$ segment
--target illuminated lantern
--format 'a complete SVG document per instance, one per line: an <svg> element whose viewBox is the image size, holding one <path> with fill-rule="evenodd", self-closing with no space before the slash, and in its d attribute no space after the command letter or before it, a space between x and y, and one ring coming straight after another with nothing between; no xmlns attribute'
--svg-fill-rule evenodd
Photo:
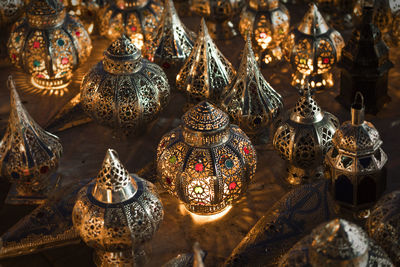
<svg viewBox="0 0 400 267"><path fill-rule="evenodd" d="M242 36L246 37L249 31L251 34L253 49L257 59L262 65L266 65L278 62L282 59L283 55L280 44L288 34L289 31L290 19L289 13L285 6L278 0L251 0L246 8L242 10L239 26L239 30Z"/></svg>
<svg viewBox="0 0 400 267"><path fill-rule="evenodd" d="M75 16L78 17L84 27L89 34L92 34L95 27L96 22L96 18L95 13L99 10L98 6L95 7L94 1L78 0L62 0L63 3L67 11L71 16Z"/></svg>
<svg viewBox="0 0 400 267"><path fill-rule="evenodd" d="M230 39L237 35L233 22L231 21L234 17L240 13L245 3L245 0L192 0L191 8L193 12L202 17L206 18L208 28L213 39Z"/></svg>
<svg viewBox="0 0 400 267"><path fill-rule="evenodd" d="M8 43L9 56L13 64L23 69L32 75L31 81L35 87L46 89L57 89L62 88L68 85L72 77L72 71L85 61L89 57L92 47L90 37L78 19L67 14L65 9L62 4L57 0L32 0L27 7L26 16L22 18L14 24Z"/></svg>
<svg viewBox="0 0 400 267"><path fill-rule="evenodd" d="M243 196L255 172L256 164L256 152L249 139L240 128L234 125L230 125L228 115L208 102L201 102L185 113L182 118L183 124L162 137L157 149L157 169L161 185L170 193L178 197L189 211L197 214L208 215L219 213Z"/></svg>
<svg viewBox="0 0 400 267"><path fill-rule="evenodd" d="M94 260L97 266L107 267L116 266L143 266L143 259L139 256L144 253L142 247L144 243L150 240L157 230L163 218L163 207L153 184L139 177L135 174L129 174L120 161L117 154L114 150L109 149L105 157L97 178L81 189L77 195L72 214L73 223L76 230L87 245L95 249Z"/></svg>
<svg viewBox="0 0 400 267"><path fill-rule="evenodd" d="M284 41L283 45L286 58L291 63L294 73L292 76L292 85L300 88L304 86L308 83L312 90L319 90L333 86L333 81L331 71L333 67L338 61L341 55L341 51L344 45L344 41L340 33L328 26L318 9L316 5L312 3L308 11L299 25L291 30L288 38Z"/></svg>
<svg viewBox="0 0 400 267"><path fill-rule="evenodd" d="M7 129L3 138L0 143L0 167L1 175L9 180L12 184L12 186L6 200L7 204L43 204L59 184L60 177L55 173L62 153L62 147L58 137L43 130L30 116L22 104L15 88L14 83L10 75L8 82L11 92L11 110Z"/></svg>
<svg viewBox="0 0 400 267"><path fill-rule="evenodd" d="M100 22L100 34L112 40L115 40L123 34L129 37L137 48L142 49L145 42L150 42L155 30L159 23L163 8L163 0L110 0L109 4L102 8L98 13Z"/></svg>

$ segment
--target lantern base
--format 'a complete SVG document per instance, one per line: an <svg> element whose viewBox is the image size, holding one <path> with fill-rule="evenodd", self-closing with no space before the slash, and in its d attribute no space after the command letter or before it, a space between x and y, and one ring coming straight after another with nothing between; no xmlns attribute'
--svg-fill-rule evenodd
<svg viewBox="0 0 400 267"><path fill-rule="evenodd" d="M223 201L225 202L220 203L216 205L193 205L185 203L184 202L185 207L188 211L197 215L215 215L221 213L228 207L230 203Z"/></svg>
<svg viewBox="0 0 400 267"><path fill-rule="evenodd" d="M310 88L314 91L318 91L330 88L332 87L334 83L333 80L332 73L328 72L321 74L315 74L307 75L302 73L298 71L296 71L292 76L292 86L296 87L297 88L303 88L307 81L308 81Z"/></svg>
<svg viewBox="0 0 400 267"><path fill-rule="evenodd" d="M209 33L211 37L215 40L226 40L234 38L238 34L234 27L234 25L230 20L215 22L217 21L211 21L207 20L206 22Z"/></svg>
<svg viewBox="0 0 400 267"><path fill-rule="evenodd" d="M93 260L97 267L124 267L141 266L145 265L146 261L146 254L142 248L134 251L132 250L128 250L116 252L111 252L100 250L96 250L93 255Z"/></svg>
<svg viewBox="0 0 400 267"><path fill-rule="evenodd" d="M287 170L288 172L288 176L286 180L289 184L295 186L297 185L310 183L323 177L324 177L324 170L322 166L314 167L307 169L305 169L297 167L290 165Z"/></svg>
<svg viewBox="0 0 400 267"><path fill-rule="evenodd" d="M16 205L39 205L44 203L49 197L52 193L60 187L61 183L61 176L57 173L55 173L50 176L48 186L44 190L28 195L24 195L19 192L16 187L16 183L12 184L8 194L5 200L5 204Z"/></svg>
<svg viewBox="0 0 400 267"><path fill-rule="evenodd" d="M37 88L42 89L55 90L62 89L68 86L71 81L71 75L67 75L61 78L48 79L40 78L33 76L32 75L31 81L32 85Z"/></svg>

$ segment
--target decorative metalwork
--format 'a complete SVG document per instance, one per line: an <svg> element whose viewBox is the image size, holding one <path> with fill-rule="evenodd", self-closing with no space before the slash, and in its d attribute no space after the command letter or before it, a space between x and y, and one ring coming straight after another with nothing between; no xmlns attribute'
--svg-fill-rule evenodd
<svg viewBox="0 0 400 267"><path fill-rule="evenodd" d="M192 0L191 8L193 12L202 17L206 18L207 22L207 26L210 30L210 34L213 39L230 39L237 35L233 22L231 20L240 13L245 3L245 0Z"/></svg>
<svg viewBox="0 0 400 267"><path fill-rule="evenodd" d="M126 134L139 129L157 118L162 109L166 106L169 100L170 90L167 78L161 67L142 58L140 52L127 37L124 35L111 44L105 52L103 60L94 66L84 78L81 87L81 104L89 116L99 123L113 128Z"/></svg>
<svg viewBox="0 0 400 267"><path fill-rule="evenodd" d="M380 197L386 189L386 171L384 167L387 161L387 156L381 147L383 143L376 128L370 122L364 121L364 108L362 95L359 92L351 109L351 121L344 122L334 135L332 141L333 145L326 155L326 162L332 181L332 188L335 199L340 206L356 212L365 209L370 208Z"/></svg>
<svg viewBox="0 0 400 267"><path fill-rule="evenodd" d="M65 13L66 11L61 2L56 0L32 0L27 7L26 15L14 24L8 43L9 55L13 64L23 69L32 76L32 84L36 87L46 89L58 89L67 86L71 79L73 70L86 61L91 52L92 47L90 37L77 18Z"/></svg>
<svg viewBox="0 0 400 267"><path fill-rule="evenodd" d="M288 36L290 21L290 15L284 4L277 0L251 0L246 8L242 10L239 26L239 30L242 36L246 37L249 32L251 33L251 40L257 61L263 65L273 64L280 61L283 57L283 53L281 47L281 42Z"/></svg>
<svg viewBox="0 0 400 267"><path fill-rule="evenodd" d="M396 267L400 265L400 244L399 240L400 226L400 191L395 191L382 197L372 210L366 224L366 228L369 235L386 251Z"/></svg>
<svg viewBox="0 0 400 267"><path fill-rule="evenodd" d="M162 67L167 72L167 76L170 83L171 87L175 88L176 76L190 54L192 50L196 36L192 31L188 30L184 24L180 20L177 14L172 0L166 0L163 13L160 24L155 33L152 43L150 43L145 52L146 56L152 61L153 61Z"/></svg>
<svg viewBox="0 0 400 267"><path fill-rule="evenodd" d="M283 104L281 96L276 92L264 78L257 65L252 48L250 39L250 35L248 35L241 62L238 73L236 77L228 88L226 96L222 99L222 105L231 118L233 122L239 126L242 130L254 140L260 141L260 137L264 138L266 133L268 137L268 129L280 114L283 108Z"/></svg>
<svg viewBox="0 0 400 267"><path fill-rule="evenodd" d="M197 103L203 100L212 101L219 104L221 99L225 92L225 87L231 83L236 73L232 65L223 55L218 49L209 34L204 19L202 19L198 36L191 53L176 78L176 83L177 89L186 92L188 98L188 102Z"/></svg>
<svg viewBox="0 0 400 267"><path fill-rule="evenodd" d="M274 137L273 144L275 148L281 156L289 164L287 181L293 185L309 182L315 179L322 178L323 174L323 160L326 153L332 145L332 138L339 124L338 119L333 115L321 109L311 95L310 89L306 89L297 102L290 115L290 118L285 121L281 122L276 131Z"/></svg>
<svg viewBox="0 0 400 267"><path fill-rule="evenodd" d="M208 215L220 212L243 196L254 174L256 167L256 151L243 131L235 125L230 125L228 115L208 102L202 102L185 113L182 118L183 125L164 135L157 148L157 169L161 185L170 193L178 197L185 205L188 210L194 213Z"/></svg>
<svg viewBox="0 0 400 267"><path fill-rule="evenodd" d="M159 23L163 9L163 0L111 0L109 4L102 8L99 13L100 23L100 34L112 40L119 38L123 33L130 38L137 48L141 50L144 44L152 41L152 37L156 28Z"/></svg>
<svg viewBox="0 0 400 267"><path fill-rule="evenodd" d="M114 150L109 149L106 155L97 178L80 190L72 213L73 225L87 245L96 249L95 256L95 262L97 266L131 266L138 261L138 255L132 255L140 249L144 242L150 240L158 228L163 218L163 207L153 184L133 174L129 174L118 158L118 156Z"/></svg>
<svg viewBox="0 0 400 267"><path fill-rule="evenodd" d="M278 266L282 267L287 266L326 266L330 267L337 266L375 266L390 267L394 266L384 251L371 239L367 235L359 226L342 219L335 219L327 223L324 223L313 230L311 234L300 241L284 255Z"/></svg>
<svg viewBox="0 0 400 267"><path fill-rule="evenodd" d="M6 203L13 204L39 204L44 202L58 184L59 180L59 176L53 173L58 169L59 159L62 153L62 147L58 137L43 130L30 116L23 106L17 92L11 75L8 80L8 85L11 91L11 110L7 129L3 138L0 143L0 167L1 175L6 178L13 184L7 197Z"/></svg>
<svg viewBox="0 0 400 267"><path fill-rule="evenodd" d="M338 31L328 26L315 4L311 3L308 11L305 15L301 23L292 29L283 44L284 51L286 59L291 63L294 73L292 76L292 85L299 87L307 86L307 82L312 89L318 90L334 86L331 71L333 67L339 60L341 56L341 51L344 46L344 40Z"/></svg>

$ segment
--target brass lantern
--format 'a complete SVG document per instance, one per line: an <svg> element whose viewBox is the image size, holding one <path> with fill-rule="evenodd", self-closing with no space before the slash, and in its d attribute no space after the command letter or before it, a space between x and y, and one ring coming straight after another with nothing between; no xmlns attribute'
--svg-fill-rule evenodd
<svg viewBox="0 0 400 267"><path fill-rule="evenodd" d="M336 219L322 224L313 230L311 234L302 239L285 254L278 265L280 267L318 267L322 266L326 267L349 266L371 266L392 267L394 266L387 255L384 250L368 237L364 230L355 224L342 219Z"/></svg>
<svg viewBox="0 0 400 267"><path fill-rule="evenodd" d="M161 184L168 192L178 197L189 211L199 214L208 215L219 213L244 195L255 172L256 164L256 151L243 131L235 125L230 125L228 115L208 102L201 102L185 113L182 118L183 124L162 137L157 149L157 170Z"/></svg>
<svg viewBox="0 0 400 267"><path fill-rule="evenodd" d="M14 24L8 44L9 55L13 64L23 69L32 75L32 84L36 87L44 89L57 89L62 88L68 85L72 76L72 71L85 61L89 57L92 47L90 37L77 18L70 16L66 11L61 2L57 0L32 0L27 7L26 16L22 18Z"/></svg>
<svg viewBox="0 0 400 267"><path fill-rule="evenodd" d="M213 39L230 39L237 35L233 22L231 21L234 17L240 13L245 3L245 0L192 0L192 4L191 8L193 12L202 17L206 18L208 28Z"/></svg>
<svg viewBox="0 0 400 267"><path fill-rule="evenodd" d="M157 118L162 109L166 106L169 100L170 90L167 78L161 67L141 57L141 53L127 37L124 35L111 44L105 52L103 60L96 64L85 76L81 85L81 104L88 115L100 124L110 127L125 134L132 132L141 128Z"/></svg>
<svg viewBox="0 0 400 267"><path fill-rule="evenodd" d="M163 0L110 0L109 3L98 12L100 23L100 34L112 40L119 38L123 33L130 38L137 48L142 49L144 44L151 41L155 30L159 23L163 8Z"/></svg>
<svg viewBox="0 0 400 267"><path fill-rule="evenodd" d="M240 17L239 30L242 36L246 37L249 31L251 34L253 48L258 62L262 65L266 65L275 63L281 60L283 56L283 53L281 49L281 43L288 34L290 22L290 15L284 4L277 0L251 0L246 8L243 9Z"/></svg>
<svg viewBox="0 0 400 267"><path fill-rule="evenodd" d="M106 155L99 173L95 179L79 191L72 214L73 223L76 230L87 245L95 249L94 260L97 266L107 267L116 266L142 266L143 259L138 255L143 254L143 243L150 240L158 228L163 218L163 207L153 184L139 177L135 174L129 174L120 161L115 150L109 149Z"/></svg>
<svg viewBox="0 0 400 267"><path fill-rule="evenodd" d="M231 83L236 73L236 72L232 65L223 55L218 49L209 34L204 19L202 19L199 32L195 43L191 53L176 77L176 83L177 89L186 92L188 98L188 102L193 103L197 103L203 100L211 101L218 104L225 93L225 87Z"/></svg>
<svg viewBox="0 0 400 267"><path fill-rule="evenodd" d="M370 122L364 121L364 108L362 95L357 92L355 101L351 109L351 121L344 122L334 135L332 141L333 145L326 155L326 163L331 176L333 195L337 203L344 208L357 212L371 207L380 197L386 188L386 170L384 167L387 161L387 156L381 147L383 142L380 138L377 130Z"/></svg>
<svg viewBox="0 0 400 267"><path fill-rule="evenodd" d="M339 60L341 55L341 51L344 46L344 41L339 32L328 26L318 9L313 2L310 6L301 23L292 29L283 44L285 56L291 64L294 71L292 78L292 85L298 87L308 86L307 82L312 89L318 90L334 86L331 71L333 67Z"/></svg>
<svg viewBox="0 0 400 267"><path fill-rule="evenodd" d="M338 119L333 115L321 109L311 95L310 88L303 91L302 95L297 102L290 115L289 119L280 123L274 135L273 144L275 148L281 156L289 164L287 181L293 185L310 182L323 176L323 161L325 154L331 146L332 138L339 124Z"/></svg>
<svg viewBox="0 0 400 267"><path fill-rule="evenodd" d="M62 152L62 147L58 137L43 130L30 116L22 104L15 87L11 75L8 80L8 85L11 91L11 111L6 132L0 143L0 166L1 176L6 178L13 184L6 199L6 203L11 204L42 204L59 184L59 175L55 174Z"/></svg>
<svg viewBox="0 0 400 267"><path fill-rule="evenodd" d="M251 46L250 35L248 35L241 62L237 75L227 90L227 94L222 101L222 105L233 120L255 143L265 141L265 136L268 140L269 129L282 111L283 107L282 97L276 92L264 78L258 66Z"/></svg>

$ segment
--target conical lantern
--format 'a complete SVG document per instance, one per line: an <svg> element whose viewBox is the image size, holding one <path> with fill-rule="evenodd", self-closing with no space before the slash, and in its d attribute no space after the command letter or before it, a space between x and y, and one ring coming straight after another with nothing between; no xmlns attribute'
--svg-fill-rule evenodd
<svg viewBox="0 0 400 267"><path fill-rule="evenodd" d="M141 128L157 118L161 111L167 104L169 100L170 90L168 82L164 72L157 64L152 63L141 57L141 53L127 37L124 35L111 44L105 52L103 60L94 66L84 78L81 87L81 104L88 115L100 124L107 126L126 134L137 130Z"/></svg>
<svg viewBox="0 0 400 267"><path fill-rule="evenodd" d="M290 184L295 185L312 181L314 179L322 178L323 174L323 160L326 153L332 145L332 138L339 124L338 119L333 115L321 109L316 101L312 98L310 89L306 89L297 102L290 115L290 118L280 124L277 129L274 136L273 144L275 148L280 154L282 158L286 160L289 165L287 179Z"/></svg>
<svg viewBox="0 0 400 267"><path fill-rule="evenodd" d="M362 228L354 224L342 219L335 219L327 223L324 223L313 230L311 234L301 240L284 255L278 266L283 267L287 266L294 267L309 266L314 267L327 266L325 267L348 266L375 266L390 267L394 266L383 249L376 244L373 240L369 238Z"/></svg>
<svg viewBox="0 0 400 267"><path fill-rule="evenodd" d="M201 102L187 111L182 117L183 125L164 135L157 148L157 170L161 184L168 192L178 197L190 212L206 215L220 213L244 195L255 172L256 166L256 151L243 131L235 125L230 125L228 115L208 102Z"/></svg>
<svg viewBox="0 0 400 267"><path fill-rule="evenodd" d="M109 267L114 266L136 266L141 260L136 253L140 251L144 242L149 241L157 230L163 218L163 207L153 185L135 174L130 174L120 162L117 153L110 148L107 152L100 171L96 179L81 189L77 197L72 216L74 226L85 243L96 250L94 259L97 266Z"/></svg>
<svg viewBox="0 0 400 267"><path fill-rule="evenodd" d="M241 62L237 75L227 90L227 93L222 102L223 107L237 125L248 135L254 140L266 133L274 121L280 114L283 107L282 98L270 85L264 78L258 66L251 46L250 35L248 35Z"/></svg>
<svg viewBox="0 0 400 267"><path fill-rule="evenodd" d="M308 86L307 82L312 89L322 89L332 87L333 83L332 75L331 71L333 67L339 60L341 55L341 51L344 46L344 41L339 32L329 26L323 18L316 5L313 2L310 6L301 23L292 29L283 44L285 56L292 66L294 73L292 76L292 85L300 88L304 86Z"/></svg>
<svg viewBox="0 0 400 267"><path fill-rule="evenodd" d="M189 102L196 103L202 100L206 100L219 103L224 93L226 85L227 86L231 83L236 73L236 72L231 64L218 49L209 34L204 19L202 19L199 32L194 46L190 55L176 77L176 85L179 90L186 92Z"/></svg>
<svg viewBox="0 0 400 267"><path fill-rule="evenodd" d="M90 37L78 19L68 14L60 1L56 0L32 0L29 4L26 11L26 15L14 24L8 43L9 55L13 64L24 69L24 71L32 75L32 82L35 87L46 89L58 89L67 86L72 77L72 71L85 61L89 57L92 47Z"/></svg>
<svg viewBox="0 0 400 267"><path fill-rule="evenodd" d="M172 0L166 0L164 9L160 24L155 33L152 43L150 43L145 52L146 56L152 61L163 67L164 70L168 73L167 76L171 86L175 88L176 76L186 60L189 56L192 50L196 36L192 31L188 30L184 24L180 20L177 14Z"/></svg>
<svg viewBox="0 0 400 267"><path fill-rule="evenodd" d="M0 167L1 175L9 180L13 184L7 197L6 202L10 204L40 204L44 202L58 184L59 180L59 176L54 173L58 167L59 160L62 153L62 147L59 140L56 136L45 131L32 119L23 106L16 90L11 75L8 80L8 85L11 91L11 111L6 132L0 143Z"/></svg>
<svg viewBox="0 0 400 267"><path fill-rule="evenodd" d="M163 0L110 0L108 4L98 12L100 23L100 34L112 40L119 38L123 34L127 35L139 50L143 48L144 43L151 42L154 32L160 21L163 8Z"/></svg>

